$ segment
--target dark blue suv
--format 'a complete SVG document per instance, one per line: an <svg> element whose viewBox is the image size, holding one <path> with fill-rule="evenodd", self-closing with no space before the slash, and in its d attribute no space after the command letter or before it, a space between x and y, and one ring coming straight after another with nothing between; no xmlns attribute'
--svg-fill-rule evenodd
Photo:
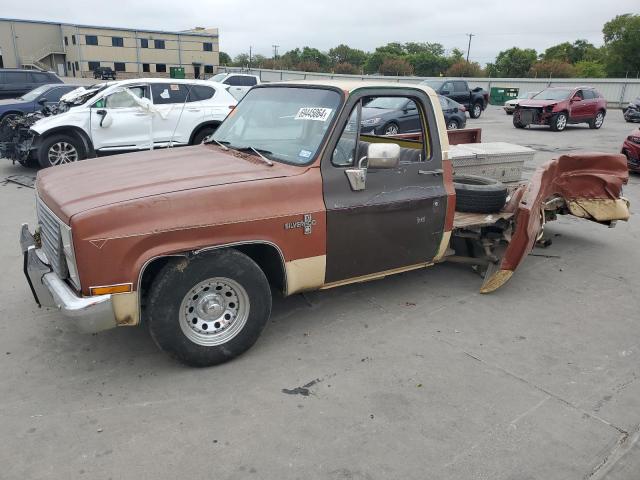
<svg viewBox="0 0 640 480"><path fill-rule="evenodd" d="M42 85L32 90L18 98L0 100L0 121L9 116L26 114L40 110L44 107L59 103L61 96L79 87L78 86L65 84L49 84Z"/></svg>

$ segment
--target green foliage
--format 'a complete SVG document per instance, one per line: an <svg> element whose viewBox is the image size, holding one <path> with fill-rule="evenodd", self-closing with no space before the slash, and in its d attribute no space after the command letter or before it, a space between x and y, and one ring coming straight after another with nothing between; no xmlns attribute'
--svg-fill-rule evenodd
<svg viewBox="0 0 640 480"><path fill-rule="evenodd" d="M606 70L609 76L626 76L627 72L635 76L640 70L640 15L630 14L616 16L616 17L604 25L603 30L604 39L605 43L604 48L605 52L604 59Z"/></svg>
<svg viewBox="0 0 640 480"><path fill-rule="evenodd" d="M600 51L592 44L585 40L579 39L572 44L568 42L564 42L546 49L544 53L540 56L542 60L556 60L568 63L574 64L585 60L589 61L596 60L600 57Z"/></svg>
<svg viewBox="0 0 640 480"><path fill-rule="evenodd" d="M446 71L446 75L450 77L480 77L484 76L484 72L481 66L476 62L468 62L462 59L452 64Z"/></svg>
<svg viewBox="0 0 640 480"><path fill-rule="evenodd" d="M354 49L344 44L342 44L329 50L328 55L332 63L336 65L341 64L349 64L353 66L362 66L366 61L368 57L368 54L362 50Z"/></svg>
<svg viewBox="0 0 640 480"><path fill-rule="evenodd" d="M341 63L337 63L334 68L334 73L341 74L356 74L360 73L359 68L347 62L343 62Z"/></svg>
<svg viewBox="0 0 640 480"><path fill-rule="evenodd" d="M222 65L230 65L232 64L232 60L230 56L226 53L221 51L219 53L219 64Z"/></svg>
<svg viewBox="0 0 640 480"><path fill-rule="evenodd" d="M387 57L382 63L379 69L379 73L383 75L398 76L405 76L413 74L413 68L411 64L404 59L399 57Z"/></svg>
<svg viewBox="0 0 640 480"><path fill-rule="evenodd" d="M574 66L567 62L559 60L542 60L532 65L529 72L529 77L542 78L567 78L575 76L575 70Z"/></svg>
<svg viewBox="0 0 640 480"><path fill-rule="evenodd" d="M440 76L446 71L449 66L449 61L443 56L439 56L427 51L410 54L405 57L408 62L413 68L416 75L421 76Z"/></svg>
<svg viewBox="0 0 640 480"><path fill-rule="evenodd" d="M606 77L606 71L605 67L601 62L595 61L584 60L578 62L574 65L575 69L575 73L577 77L584 78L601 78Z"/></svg>
<svg viewBox="0 0 640 480"><path fill-rule="evenodd" d="M495 63L487 65L487 73L492 77L525 77L537 59L537 52L533 49L522 49L515 47L500 52L496 58Z"/></svg>
<svg viewBox="0 0 640 480"><path fill-rule="evenodd" d="M233 61L233 65L236 66L241 66L241 67L245 66L249 64L249 55L246 53L241 53L236 56Z"/></svg>

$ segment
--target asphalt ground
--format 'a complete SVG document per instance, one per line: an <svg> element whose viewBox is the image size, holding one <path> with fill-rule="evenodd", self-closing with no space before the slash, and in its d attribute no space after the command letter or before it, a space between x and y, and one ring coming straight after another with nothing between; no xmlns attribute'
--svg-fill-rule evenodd
<svg viewBox="0 0 640 480"><path fill-rule="evenodd" d="M255 347L236 361L213 368L191 369L173 361L158 351L144 328L123 328L92 335L76 334L57 311L37 309L23 277L17 234L22 222L34 223L34 190L11 183L0 183L0 468L0 479L449 479L640 479L640 321L640 260L638 215L612 229L569 217L547 225L546 234L554 243L548 248L534 250L507 285L489 296L477 293L482 280L466 266L444 264L378 281L274 301L273 318ZM632 126L623 122L620 111L611 111L599 132L578 125L558 134L543 128L516 130L502 110L492 106L479 120L469 120L468 127L482 126L484 141L508 141L538 149L534 161L524 167L527 175L545 161L564 152L587 150L617 152ZM635 210L640 203L640 176L632 176L625 192ZM0 178L34 172L1 160Z"/></svg>

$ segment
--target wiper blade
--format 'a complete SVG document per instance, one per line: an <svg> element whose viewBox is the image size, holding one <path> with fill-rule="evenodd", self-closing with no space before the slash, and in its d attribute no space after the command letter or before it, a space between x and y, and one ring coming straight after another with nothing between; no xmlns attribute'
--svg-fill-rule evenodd
<svg viewBox="0 0 640 480"><path fill-rule="evenodd" d="M267 165L272 166L274 165L272 161L265 157L263 154L268 154L266 155L272 154L272 152L264 149L257 149L251 146L247 146L243 147L231 147L238 151L252 151L262 159Z"/></svg>

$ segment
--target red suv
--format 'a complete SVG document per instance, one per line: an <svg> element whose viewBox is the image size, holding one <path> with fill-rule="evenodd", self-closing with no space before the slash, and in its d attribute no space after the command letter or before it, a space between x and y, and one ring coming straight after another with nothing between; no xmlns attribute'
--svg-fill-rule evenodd
<svg viewBox="0 0 640 480"><path fill-rule="evenodd" d="M514 113L513 123L516 128L524 128L529 125L549 125L552 131L563 131L568 124L587 123L591 129L598 129L602 126L606 112L606 101L598 91L590 87L569 88L563 87L546 88L530 99L520 101Z"/></svg>
<svg viewBox="0 0 640 480"><path fill-rule="evenodd" d="M640 173L640 128L633 131L625 140L621 152L626 155L629 170L635 172Z"/></svg>

